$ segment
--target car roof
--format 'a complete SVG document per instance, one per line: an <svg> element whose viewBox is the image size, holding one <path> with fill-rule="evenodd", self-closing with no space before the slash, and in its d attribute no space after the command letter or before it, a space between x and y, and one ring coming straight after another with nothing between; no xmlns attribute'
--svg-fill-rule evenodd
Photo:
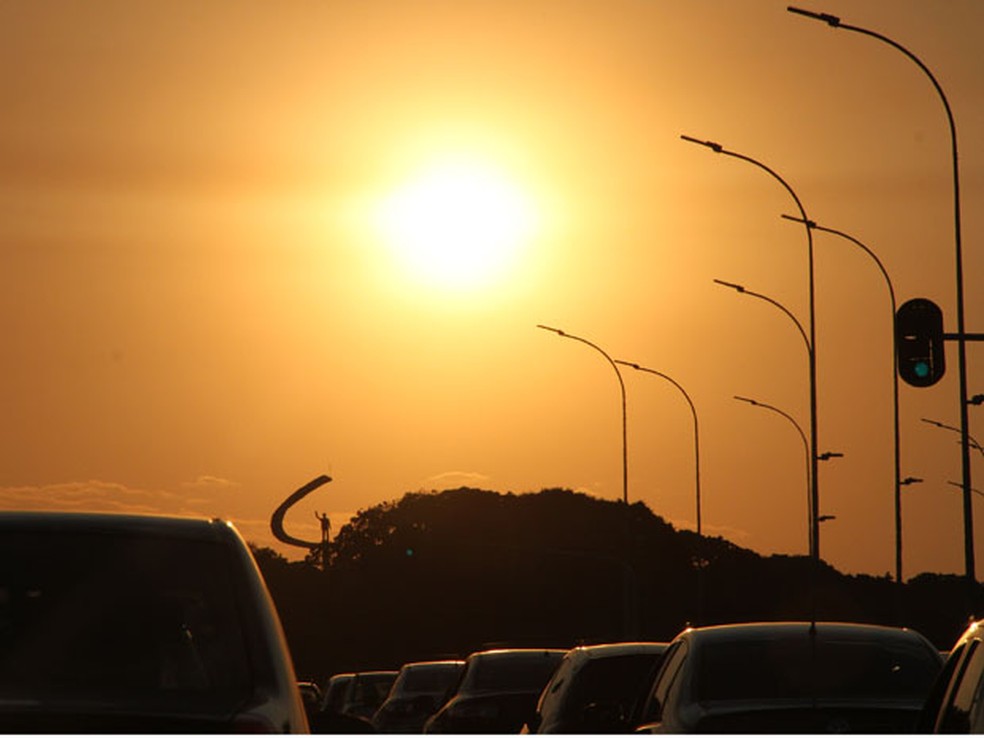
<svg viewBox="0 0 984 738"><path fill-rule="evenodd" d="M838 622L779 621L775 622L761 622L737 623L689 628L680 633L676 638L686 638L696 643L710 643L731 640L737 637L752 640L761 638L766 639L780 635L808 634L811 627L815 626L817 634L822 641L831 638L857 638L870 639L875 638L896 640L905 639L916 641L925 641L928 647L930 643L917 631L905 628L871 624Z"/></svg>
<svg viewBox="0 0 984 738"><path fill-rule="evenodd" d="M566 649L547 648L540 649L534 648L501 648L475 652L468 655L468 660L479 659L487 659L506 658L510 656L533 655L537 654L544 655L552 655L557 654L562 655L568 652Z"/></svg>
<svg viewBox="0 0 984 738"><path fill-rule="evenodd" d="M155 535L187 537L211 541L226 535L234 527L229 522L218 518L122 513L50 511L0 511L0 530L9 531L28 529L35 531L49 530L53 532L136 533Z"/></svg>
<svg viewBox="0 0 984 738"><path fill-rule="evenodd" d="M367 671L356 672L353 676L358 679L377 679L381 678L394 677L398 674L398 670L373 670Z"/></svg>
<svg viewBox="0 0 984 738"><path fill-rule="evenodd" d="M632 642L620 642L577 646L568 653L573 657L585 660L631 654L652 653L660 654L670 645L666 642L656 642L634 641Z"/></svg>
<svg viewBox="0 0 984 738"><path fill-rule="evenodd" d="M433 668L456 667L464 666L464 660L447 659L445 660L424 661L414 662L409 662L402 665L401 670L412 670Z"/></svg>

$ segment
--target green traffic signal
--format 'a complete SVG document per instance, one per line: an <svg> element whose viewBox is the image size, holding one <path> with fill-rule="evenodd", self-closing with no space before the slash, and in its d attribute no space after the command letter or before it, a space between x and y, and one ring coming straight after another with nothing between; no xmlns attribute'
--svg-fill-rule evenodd
<svg viewBox="0 0 984 738"><path fill-rule="evenodd" d="M914 298L903 304L896 312L896 331L897 363L899 375L908 384L918 387L927 387L939 382L945 371L944 339L942 310L933 302L924 298Z"/></svg>

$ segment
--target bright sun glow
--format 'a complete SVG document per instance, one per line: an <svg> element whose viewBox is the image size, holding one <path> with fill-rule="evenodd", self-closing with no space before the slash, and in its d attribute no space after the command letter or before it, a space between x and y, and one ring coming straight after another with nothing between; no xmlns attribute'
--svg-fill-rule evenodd
<svg viewBox="0 0 984 738"><path fill-rule="evenodd" d="M534 223L533 207L520 188L494 167L473 161L456 160L432 165L402 185L381 204L378 220L386 242L409 271L434 286L456 289L469 289L490 283L503 276L514 263L519 252L531 235Z"/></svg>

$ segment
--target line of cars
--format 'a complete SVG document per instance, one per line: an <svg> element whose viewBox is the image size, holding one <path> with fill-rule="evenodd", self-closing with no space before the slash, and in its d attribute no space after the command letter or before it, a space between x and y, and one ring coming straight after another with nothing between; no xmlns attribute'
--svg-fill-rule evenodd
<svg viewBox="0 0 984 738"><path fill-rule="evenodd" d="M830 733L978 732L984 729L984 623L973 624L946 658L920 633L906 628L853 623L817 622L771 622L728 624L686 629L669 643L631 642L579 646L572 649L498 649L473 653L463 662L454 662L459 672L455 683L440 697L437 688L411 707L413 699L394 685L388 698L400 701L411 720L387 723L382 708L376 712L370 728L376 731L470 734L541 733ZM404 665L401 674L423 665Z"/></svg>
<svg viewBox="0 0 984 738"><path fill-rule="evenodd" d="M984 732L984 621L973 622L945 658L915 630L848 623L749 623L687 628L669 643L617 643L562 649L497 649L475 652L463 660L408 663L399 670L335 675L323 690L297 681L275 606L246 543L231 524L218 520L119 515L0 512L0 733L423 732L430 733L805 732Z"/></svg>

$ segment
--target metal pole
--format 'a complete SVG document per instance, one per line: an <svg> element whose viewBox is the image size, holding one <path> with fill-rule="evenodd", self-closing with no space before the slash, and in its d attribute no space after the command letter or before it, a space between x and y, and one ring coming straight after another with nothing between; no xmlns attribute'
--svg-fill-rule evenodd
<svg viewBox="0 0 984 738"><path fill-rule="evenodd" d="M560 336L573 339L589 346L604 356L614 370L618 380L621 394L622 438L622 495L623 503L628 504L627 449L626 393L623 379L617 365L608 353L595 344L586 339L546 325L538 324L536 327L555 333Z"/></svg>
<svg viewBox="0 0 984 738"><path fill-rule="evenodd" d="M813 241L811 228L805 226L808 250L809 313L810 317L809 336L808 342L810 347L809 362L810 388L810 425L812 488L812 521L814 548L814 556L819 562L819 486L817 461L818 451L817 422L816 353L814 267ZM793 189L779 174L764 164L748 156L728 150L718 143L702 140L687 136L680 136L683 140L705 146L715 152L736 158L752 164L766 172L780 183L792 197L804 222L809 220L803 205Z"/></svg>
<svg viewBox="0 0 984 738"><path fill-rule="evenodd" d="M941 86L927 66L909 50L897 42L875 31L842 23L839 17L828 14L803 10L790 6L788 11L827 23L830 27L853 31L880 41L896 49L917 65L932 84L944 107L950 133L954 222L957 330L960 417L961 441L961 461L963 481L963 498L966 577L970 586L976 585L976 572L974 542L968 408L968 397L966 359L966 336L965 331L959 169L956 128L954 118L947 98ZM976 594L972 594L971 606L975 614L977 607Z"/></svg>
<svg viewBox="0 0 984 738"><path fill-rule="evenodd" d="M668 375L659 371L642 366L636 363L616 359L614 363L625 365L640 371L649 373L660 377L670 382L681 392L689 406L693 421L695 462L696 529L698 540L698 602L696 623L700 623L702 619L702 604L703 600L702 585L703 553L700 470L700 455L698 421L697 413L693 402L690 396L678 382Z"/></svg>
<svg viewBox="0 0 984 738"><path fill-rule="evenodd" d="M811 487L811 474L810 451L808 440L804 432L798 423L791 415L777 407L753 399L735 395L734 399L748 403L754 406L761 407L772 411L782 416L792 424L799 434L803 441L806 458L806 468L807 490L808 546L811 556L814 549L812 537L812 517L811 502L812 498L810 493Z"/></svg>
<svg viewBox="0 0 984 738"><path fill-rule="evenodd" d="M813 221L805 224L812 229L836 235L852 243L860 248L875 262L885 281L889 293L891 309L892 360L890 364L893 382L893 425L894 447L894 515L895 537L895 579L897 584L903 584L903 539L901 493L900 426L899 417L899 386L898 373L895 365L897 353L897 337L894 327L897 304L893 283L884 265L873 250L856 238L844 232L819 225ZM798 218L784 214L782 217L793 221L800 222Z"/></svg>
<svg viewBox="0 0 984 738"><path fill-rule="evenodd" d="M721 280L713 279L715 283L734 289L741 294L745 294L765 301L781 310L795 325L804 341L811 366L813 365L813 351L811 343L802 325L792 312L779 302L768 296L746 288L742 285ZM810 526L810 556L819 562L819 542L817 537L818 527L817 515L819 514L815 494L816 486L815 475L819 456L814 445L809 454L811 489L809 490L811 503ZM811 373L811 387L812 389L814 377ZM811 389L811 397L816 395Z"/></svg>

